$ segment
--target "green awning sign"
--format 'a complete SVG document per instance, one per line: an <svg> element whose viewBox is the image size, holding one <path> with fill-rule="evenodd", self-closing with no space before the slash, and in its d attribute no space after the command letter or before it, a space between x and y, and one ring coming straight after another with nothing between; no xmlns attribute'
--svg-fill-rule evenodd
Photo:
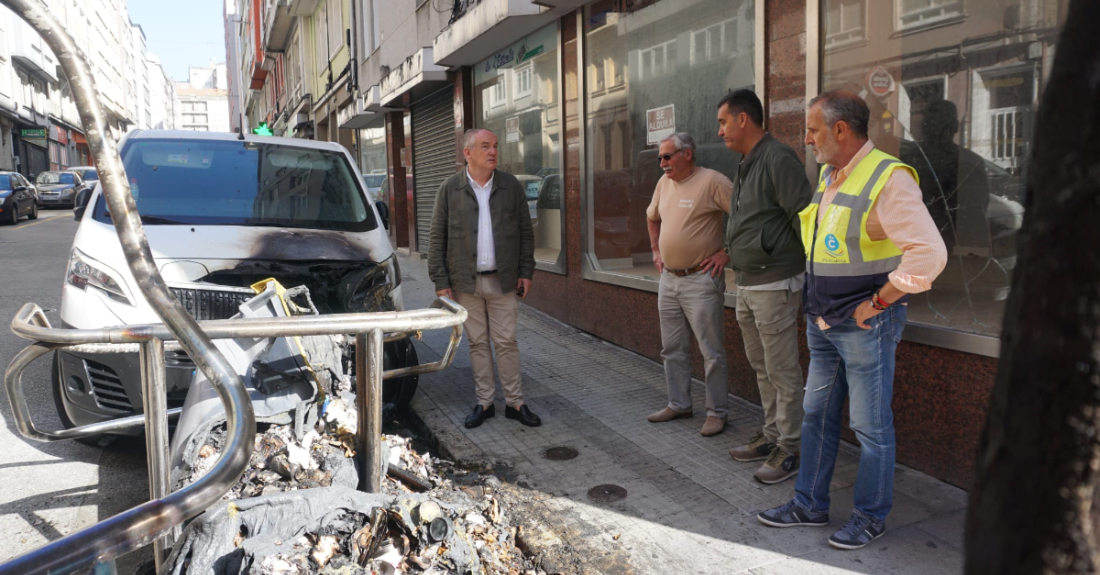
<svg viewBox="0 0 1100 575"><path fill-rule="evenodd" d="M20 137L27 139L44 139L47 137L45 128L38 129L20 129Z"/></svg>

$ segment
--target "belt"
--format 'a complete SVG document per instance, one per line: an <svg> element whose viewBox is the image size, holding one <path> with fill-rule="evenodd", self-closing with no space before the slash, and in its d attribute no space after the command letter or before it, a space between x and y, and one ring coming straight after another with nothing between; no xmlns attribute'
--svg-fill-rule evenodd
<svg viewBox="0 0 1100 575"><path fill-rule="evenodd" d="M678 277L685 277L693 274L703 270L704 266L701 264L694 267L688 269L682 270L677 270L669 268L665 268L668 272Z"/></svg>
<svg viewBox="0 0 1100 575"><path fill-rule="evenodd" d="M476 271L477 276L478 275L488 275L497 274L498 270L493 269L495 270L480 271Z"/></svg>

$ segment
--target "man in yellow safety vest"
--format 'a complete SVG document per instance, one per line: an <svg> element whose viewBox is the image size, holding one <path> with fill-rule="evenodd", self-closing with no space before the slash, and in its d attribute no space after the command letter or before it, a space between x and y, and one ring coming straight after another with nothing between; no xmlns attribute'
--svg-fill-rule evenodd
<svg viewBox="0 0 1100 575"><path fill-rule="evenodd" d="M829 522L829 490L839 444L844 400L849 399L850 426L862 447L854 491L854 509L848 522L828 540L834 548L859 549L885 533L885 519L891 508L896 445L891 407L896 347L902 336L908 295L928 290L947 262L946 247L922 199L915 169L874 147L868 136L869 110L864 100L849 92L832 91L812 99L808 113L806 143L812 145L817 161L823 165L817 190L809 206L800 213L802 239L807 255L806 281L803 296L810 360L804 402L801 465L792 502L758 514L759 521L773 527L826 526Z"/></svg>

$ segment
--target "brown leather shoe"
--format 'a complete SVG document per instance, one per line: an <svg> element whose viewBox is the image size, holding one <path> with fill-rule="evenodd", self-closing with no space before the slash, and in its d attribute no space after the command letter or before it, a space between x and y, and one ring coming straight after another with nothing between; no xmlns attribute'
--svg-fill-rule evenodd
<svg viewBox="0 0 1100 575"><path fill-rule="evenodd" d="M719 434L724 430L726 423L725 419L715 416L708 416L701 430L701 435L707 437L713 436Z"/></svg>
<svg viewBox="0 0 1100 575"><path fill-rule="evenodd" d="M647 419L650 422L657 423L666 422L681 418L692 418L692 410L679 412L667 407L648 416Z"/></svg>
<svg viewBox="0 0 1100 575"><path fill-rule="evenodd" d="M800 465L799 452L791 453L776 445L765 462L754 474L754 478L759 482L771 485L784 481L798 474Z"/></svg>

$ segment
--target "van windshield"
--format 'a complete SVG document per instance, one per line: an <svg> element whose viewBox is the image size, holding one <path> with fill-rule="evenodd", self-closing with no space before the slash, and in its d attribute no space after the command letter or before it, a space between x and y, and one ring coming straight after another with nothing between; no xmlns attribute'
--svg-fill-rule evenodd
<svg viewBox="0 0 1100 575"><path fill-rule="evenodd" d="M122 151L123 164L138 210L145 224L241 225L327 229L362 232L377 229L377 223L343 154L313 149L238 141L142 140L128 142ZM111 222L102 194L92 215L98 221Z"/></svg>

